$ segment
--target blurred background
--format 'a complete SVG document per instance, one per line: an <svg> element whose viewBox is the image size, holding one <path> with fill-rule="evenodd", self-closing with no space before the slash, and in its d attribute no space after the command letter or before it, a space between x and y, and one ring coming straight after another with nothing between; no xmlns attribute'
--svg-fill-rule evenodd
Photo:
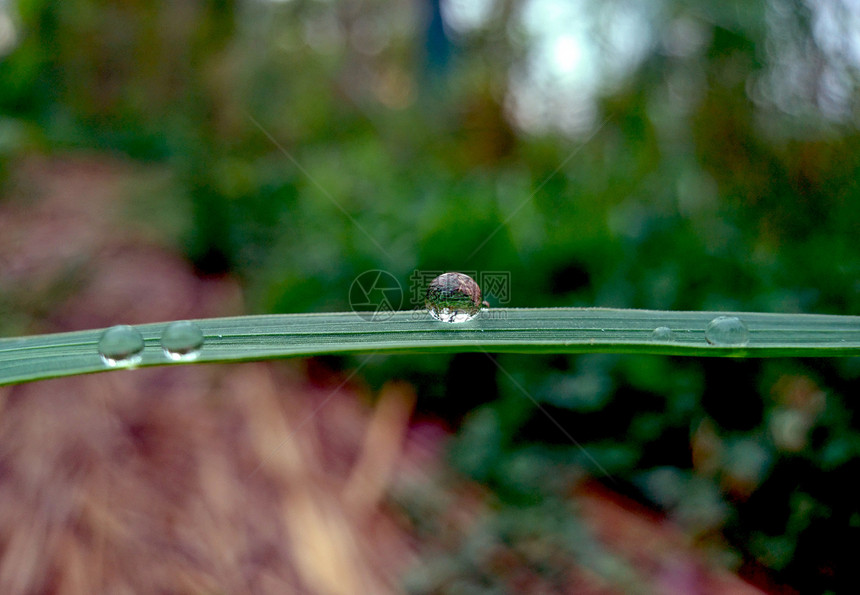
<svg viewBox="0 0 860 595"><path fill-rule="evenodd" d="M860 299L860 3L854 0L607 0L348 0L0 0L0 334L5 336L204 316L349 310L350 283L366 269L388 270L406 289L415 270L504 271L511 278L505 305L516 307L589 306L858 314ZM630 355L538 356L463 354L341 357L108 374L7 387L0 394L0 582L3 593L81 592L543 593L850 592L860 585L855 546L860 538L859 358L731 361Z"/></svg>

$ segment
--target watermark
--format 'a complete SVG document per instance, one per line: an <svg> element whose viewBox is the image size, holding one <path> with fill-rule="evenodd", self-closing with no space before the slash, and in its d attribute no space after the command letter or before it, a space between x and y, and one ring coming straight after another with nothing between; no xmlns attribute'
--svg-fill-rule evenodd
<svg viewBox="0 0 860 595"><path fill-rule="evenodd" d="M482 299L490 301L492 305L504 305L510 303L510 271L491 271L459 270L458 272L467 275L476 281L482 292ZM430 282L437 277L449 271L441 270L415 270L410 276L410 299L414 308L423 308L425 295Z"/></svg>
<svg viewBox="0 0 860 595"><path fill-rule="evenodd" d="M485 300L489 298L494 300L494 303L501 305L509 304L511 299L510 292L511 281L510 278L510 271L484 271L479 273L479 278L478 282Z"/></svg>
<svg viewBox="0 0 860 595"><path fill-rule="evenodd" d="M387 271L377 269L366 271L358 275L350 286L349 295L349 302L353 311L364 320L381 322L388 320L403 307L404 295L403 287L395 276ZM482 291L482 299L491 305L481 309L476 318L491 320L508 318L506 309L496 307L510 303L511 294L510 271L487 271L464 270L458 271L475 279ZM428 286L436 277L450 271L417 269L409 275L408 296L408 306L412 311L412 318L424 320L427 316L425 308L425 298Z"/></svg>
<svg viewBox="0 0 860 595"><path fill-rule="evenodd" d="M401 308L403 301L403 289L396 277L387 271L379 270L369 270L358 275L350 286L349 295L349 302L352 309L358 316L367 321L384 321L389 319Z"/></svg>

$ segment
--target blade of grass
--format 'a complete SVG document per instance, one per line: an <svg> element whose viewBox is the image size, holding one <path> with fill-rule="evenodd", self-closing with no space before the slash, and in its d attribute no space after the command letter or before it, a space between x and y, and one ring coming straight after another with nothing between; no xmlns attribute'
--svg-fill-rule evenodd
<svg viewBox="0 0 860 595"><path fill-rule="evenodd" d="M196 362L225 362L340 353L379 352L419 353L485 351L489 352L552 353L613 352L701 356L761 357L778 356L860 356L860 317L831 315L660 311L591 308L561 308L553 309L487 309L469 323L447 324L434 320L424 311L399 311L386 320L366 320L354 313L290 314L207 319L195 320L206 338ZM96 348L103 329L98 329L0 340L0 385L114 369L103 363ZM719 315L737 316L747 327L750 335L747 345L711 345L706 338L707 324ZM169 322L137 325L145 343L139 366L176 364L161 351L160 337ZM663 326L671 329L672 340L654 339L653 329Z"/></svg>

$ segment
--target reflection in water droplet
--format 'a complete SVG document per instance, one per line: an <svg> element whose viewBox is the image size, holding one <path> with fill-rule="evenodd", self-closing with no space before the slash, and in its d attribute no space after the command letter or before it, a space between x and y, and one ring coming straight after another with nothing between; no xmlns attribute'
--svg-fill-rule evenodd
<svg viewBox="0 0 860 595"><path fill-rule="evenodd" d="M665 326L658 326L652 333L652 339L659 341L670 341L674 340L672 331L669 327Z"/></svg>
<svg viewBox="0 0 860 595"><path fill-rule="evenodd" d="M709 323L706 329L705 335L707 342L713 345L736 346L743 346L747 344L749 340L749 331L746 325L738 318L734 316L718 316Z"/></svg>
<svg viewBox="0 0 860 595"><path fill-rule="evenodd" d="M175 361L189 361L195 359L199 354L204 341L204 337L202 331L195 323L188 321L172 322L164 331L161 338L161 345L164 352L167 357Z"/></svg>
<svg viewBox="0 0 860 595"><path fill-rule="evenodd" d="M472 278L465 274L452 272L443 274L435 278L428 287L425 300L425 306L433 317L443 322L456 323L465 322L475 317L481 309L482 302L480 288Z"/></svg>
<svg viewBox="0 0 860 595"><path fill-rule="evenodd" d="M128 325L118 325L105 330L98 343L98 350L103 362L110 367L133 367L141 362L141 353L144 347L144 341L139 331Z"/></svg>

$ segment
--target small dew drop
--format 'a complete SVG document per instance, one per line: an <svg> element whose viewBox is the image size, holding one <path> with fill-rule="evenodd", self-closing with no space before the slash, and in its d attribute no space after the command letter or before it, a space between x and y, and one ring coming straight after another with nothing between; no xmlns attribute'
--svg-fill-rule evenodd
<svg viewBox="0 0 860 595"><path fill-rule="evenodd" d="M477 283L469 276L461 273L451 272L436 277L428 286L425 301L425 306L430 314L439 321L451 323L461 323L472 319L478 314L482 306L481 291Z"/></svg>
<svg viewBox="0 0 860 595"><path fill-rule="evenodd" d="M169 324L162 334L161 345L166 356L175 361L190 361L198 357L204 341L203 331L195 323L188 321L179 321Z"/></svg>
<svg viewBox="0 0 860 595"><path fill-rule="evenodd" d="M718 316L711 321L708 325L705 332L705 336L708 343L713 345L734 346L743 346L747 344L749 340L749 331L746 325L738 318L734 316Z"/></svg>
<svg viewBox="0 0 860 595"><path fill-rule="evenodd" d="M659 341L670 341L674 340L673 332L669 327L665 326L659 326L653 330L652 335L652 339Z"/></svg>
<svg viewBox="0 0 860 595"><path fill-rule="evenodd" d="M118 325L105 330L98 343L98 351L103 362L110 367L133 367L140 363L142 358L141 353L144 348L144 341L139 331L129 325Z"/></svg>

